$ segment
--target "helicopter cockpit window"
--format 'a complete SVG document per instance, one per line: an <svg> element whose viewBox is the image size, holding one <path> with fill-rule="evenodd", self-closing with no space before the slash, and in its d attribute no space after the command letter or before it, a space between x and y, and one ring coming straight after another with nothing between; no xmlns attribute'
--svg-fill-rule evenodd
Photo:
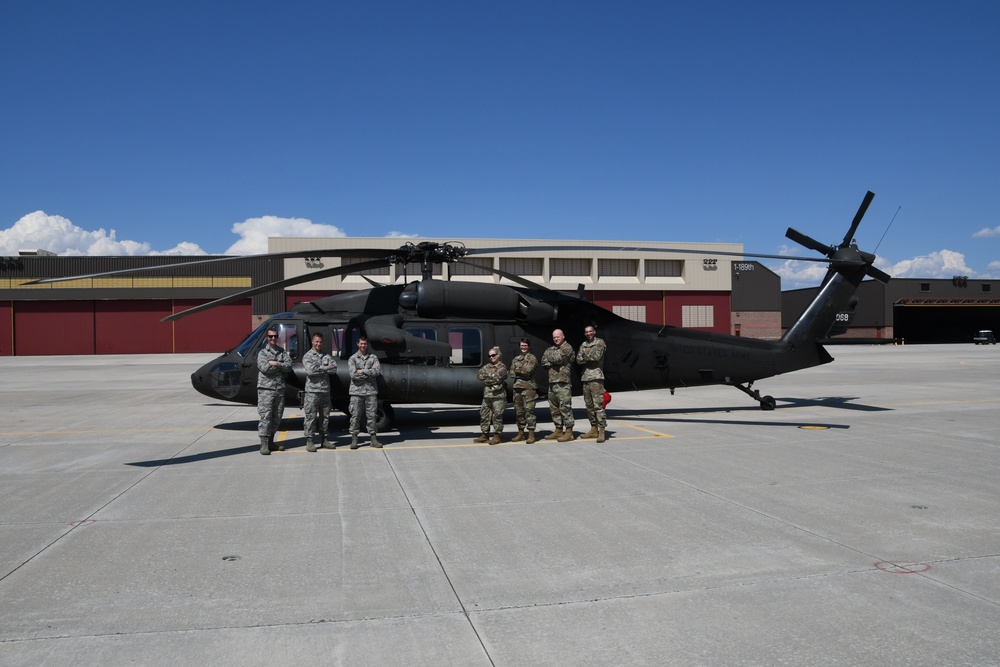
<svg viewBox="0 0 1000 667"><path fill-rule="evenodd" d="M269 325L266 321L258 327L235 348L235 352L245 359L251 352L255 343L263 337L264 330Z"/></svg>
<svg viewBox="0 0 1000 667"><path fill-rule="evenodd" d="M457 366L481 366L483 357L482 350L482 334L479 329L466 327L449 328L448 337L452 349L451 364Z"/></svg>
<svg viewBox="0 0 1000 667"><path fill-rule="evenodd" d="M290 323L276 323L272 322L268 328L276 331L278 335L277 345L285 350L293 361L299 359L299 350L297 330L297 325ZM262 345L266 345L266 339L261 340Z"/></svg>

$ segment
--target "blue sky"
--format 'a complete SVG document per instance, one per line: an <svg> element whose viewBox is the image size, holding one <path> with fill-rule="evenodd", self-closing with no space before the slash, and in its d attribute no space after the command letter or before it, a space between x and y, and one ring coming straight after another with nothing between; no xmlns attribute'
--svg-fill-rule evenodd
<svg viewBox="0 0 1000 667"><path fill-rule="evenodd" d="M63 254L242 253L266 251L266 235L462 237L742 242L747 252L806 254L783 237L789 225L825 242L839 242L867 189L877 194L856 238L870 252L899 210L878 252L880 266L894 275L916 277L1000 277L1000 2L942 2L609 2L571 1L159 2L5 0L0 6L0 255L40 246ZM770 262L788 288L816 282L816 267Z"/></svg>

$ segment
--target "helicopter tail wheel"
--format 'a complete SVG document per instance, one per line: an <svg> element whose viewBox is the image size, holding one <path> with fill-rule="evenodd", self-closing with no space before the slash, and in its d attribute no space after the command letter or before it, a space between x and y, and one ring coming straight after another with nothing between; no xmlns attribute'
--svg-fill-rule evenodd
<svg viewBox="0 0 1000 667"><path fill-rule="evenodd" d="M775 399L771 395L761 396L759 390L751 389L752 382L745 386L737 383L731 383L731 385L743 392L755 400L759 402L761 409L767 411L775 409L776 403Z"/></svg>
<svg viewBox="0 0 1000 667"><path fill-rule="evenodd" d="M386 432L392 428L395 418L394 408L387 402L379 401L376 410L376 432Z"/></svg>

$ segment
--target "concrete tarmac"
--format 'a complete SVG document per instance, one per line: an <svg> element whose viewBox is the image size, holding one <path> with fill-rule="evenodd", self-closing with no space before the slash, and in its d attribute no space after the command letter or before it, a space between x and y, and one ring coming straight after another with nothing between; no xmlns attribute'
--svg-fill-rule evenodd
<svg viewBox="0 0 1000 667"><path fill-rule="evenodd" d="M332 420L341 448L313 453L304 451L301 408L288 408L280 437L286 451L259 455L255 408L209 401L191 389L188 375L211 355L2 357L2 412L0 416L0 665L17 665L711 665L1000 665L1000 346L962 346L830 347L835 363L757 383L777 400L777 410L764 413L746 396L728 386L616 394L609 408L609 440L477 446L478 409L437 406L397 406L397 430L384 434L385 449L347 450L343 416ZM582 399L576 398L578 434L587 428ZM545 404L538 409L542 435L551 425Z"/></svg>

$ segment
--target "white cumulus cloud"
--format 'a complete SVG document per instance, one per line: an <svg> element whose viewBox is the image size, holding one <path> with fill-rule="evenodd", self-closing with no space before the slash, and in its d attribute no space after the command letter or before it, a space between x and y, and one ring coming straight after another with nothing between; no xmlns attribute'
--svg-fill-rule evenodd
<svg viewBox="0 0 1000 667"><path fill-rule="evenodd" d="M996 237L1000 236L1000 226L992 228L984 228L978 231L973 234L973 238L987 238Z"/></svg>
<svg viewBox="0 0 1000 667"><path fill-rule="evenodd" d="M786 260L782 265L770 265L769 268L781 277L781 288L784 290L815 286L819 284L827 273L828 263L813 263L794 260Z"/></svg>
<svg viewBox="0 0 1000 667"><path fill-rule="evenodd" d="M346 237L345 233L336 226L319 224L303 218L286 218L274 216L266 216L257 218L251 218L233 225L232 232L240 236L240 240L233 244L224 254L231 255L249 255L264 254L268 252L267 237Z"/></svg>
<svg viewBox="0 0 1000 667"><path fill-rule="evenodd" d="M887 262L884 264L876 263L884 270L893 276L903 278L950 278L957 275L976 276L976 272L967 266L964 254L959 252L944 249L929 254L891 264Z"/></svg>
<svg viewBox="0 0 1000 667"><path fill-rule="evenodd" d="M984 277L968 266L963 253L944 249L926 255L900 261L895 263L883 257L876 257L875 265L893 277L900 278L950 278L957 275L973 277ZM783 290L811 287L818 285L826 274L828 266L826 263L812 263L793 260L788 260L780 265L768 267L781 277ZM1000 262L994 262L988 267L992 272L1000 268ZM790 248L784 248L780 251L784 254Z"/></svg>
<svg viewBox="0 0 1000 667"><path fill-rule="evenodd" d="M195 243L182 243L166 251L153 251L149 243L117 239L115 230L106 231L103 227L95 231L88 231L74 224L65 217L47 214L43 211L36 211L22 217L11 227L0 231L0 255L15 256L22 250L47 250L60 255L84 255L89 256L112 255L201 255L206 254Z"/></svg>

